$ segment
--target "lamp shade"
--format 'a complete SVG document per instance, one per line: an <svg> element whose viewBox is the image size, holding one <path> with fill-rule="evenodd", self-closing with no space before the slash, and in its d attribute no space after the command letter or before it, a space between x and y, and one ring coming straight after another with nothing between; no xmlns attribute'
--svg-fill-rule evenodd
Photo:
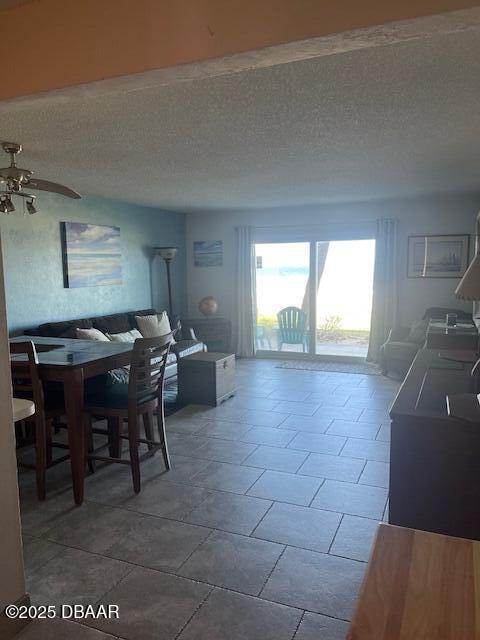
<svg viewBox="0 0 480 640"><path fill-rule="evenodd" d="M480 255L478 252L474 257L463 277L455 290L455 294L457 298L472 301L476 301L480 300Z"/></svg>
<svg viewBox="0 0 480 640"><path fill-rule="evenodd" d="M156 250L157 255L161 257L166 260L170 260L174 258L177 253L178 249L177 247L157 247Z"/></svg>

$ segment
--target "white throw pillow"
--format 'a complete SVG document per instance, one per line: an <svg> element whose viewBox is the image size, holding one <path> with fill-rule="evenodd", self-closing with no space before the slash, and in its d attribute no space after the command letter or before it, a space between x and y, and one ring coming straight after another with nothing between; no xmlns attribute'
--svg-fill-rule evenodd
<svg viewBox="0 0 480 640"><path fill-rule="evenodd" d="M169 320L166 310L161 313L156 315L142 316L135 316L135 319L143 337L147 338L164 336L171 333L171 329ZM172 345L175 341L172 337Z"/></svg>
<svg viewBox="0 0 480 640"><path fill-rule="evenodd" d="M142 338L142 334L136 329L131 330L131 331L114 334L106 334L109 339L110 340L115 342L132 343L138 338Z"/></svg>
<svg viewBox="0 0 480 640"><path fill-rule="evenodd" d="M108 337L98 329L85 329L77 328L76 333L77 339L89 340L106 342L110 341Z"/></svg>

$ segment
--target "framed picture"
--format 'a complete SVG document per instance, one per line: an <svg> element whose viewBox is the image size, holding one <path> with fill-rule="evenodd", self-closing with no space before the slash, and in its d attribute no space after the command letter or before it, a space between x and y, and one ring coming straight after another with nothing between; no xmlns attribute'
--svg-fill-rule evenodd
<svg viewBox="0 0 480 640"><path fill-rule="evenodd" d="M69 222L61 222L65 287L70 288L106 285L122 285L122 271L120 237L120 229L116 227Z"/></svg>
<svg viewBox="0 0 480 640"><path fill-rule="evenodd" d="M194 241L194 265L200 267L223 266L223 245L222 241Z"/></svg>
<svg viewBox="0 0 480 640"><path fill-rule="evenodd" d="M412 278L462 278L468 266L469 254L469 242L470 238L469 234L462 235L461 234L446 235L410 236L408 240L408 266L407 277Z"/></svg>

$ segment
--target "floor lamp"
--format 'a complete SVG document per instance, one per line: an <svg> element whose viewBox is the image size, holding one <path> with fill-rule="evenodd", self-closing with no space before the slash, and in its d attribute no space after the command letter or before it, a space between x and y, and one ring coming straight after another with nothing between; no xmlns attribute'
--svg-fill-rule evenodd
<svg viewBox="0 0 480 640"><path fill-rule="evenodd" d="M157 247L155 250L157 255L164 259L166 265L167 277L168 290L169 310L170 319L173 320L172 290L171 289L171 275L170 266L171 262L176 255L178 250L178 247Z"/></svg>

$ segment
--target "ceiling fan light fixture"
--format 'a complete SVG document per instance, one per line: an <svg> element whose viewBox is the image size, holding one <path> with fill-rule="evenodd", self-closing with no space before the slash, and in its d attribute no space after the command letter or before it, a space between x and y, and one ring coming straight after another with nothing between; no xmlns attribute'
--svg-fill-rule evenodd
<svg viewBox="0 0 480 640"><path fill-rule="evenodd" d="M5 198L1 198L3 199L0 199L0 212L3 213L8 214L9 212L6 202Z"/></svg>
<svg viewBox="0 0 480 640"><path fill-rule="evenodd" d="M15 207L12 201L11 196L5 196L5 203L6 213L10 213L15 211Z"/></svg>
<svg viewBox="0 0 480 640"><path fill-rule="evenodd" d="M32 198L31 200L26 202L26 206L27 210L30 215L37 213L37 208L36 208L34 203L34 199Z"/></svg>

